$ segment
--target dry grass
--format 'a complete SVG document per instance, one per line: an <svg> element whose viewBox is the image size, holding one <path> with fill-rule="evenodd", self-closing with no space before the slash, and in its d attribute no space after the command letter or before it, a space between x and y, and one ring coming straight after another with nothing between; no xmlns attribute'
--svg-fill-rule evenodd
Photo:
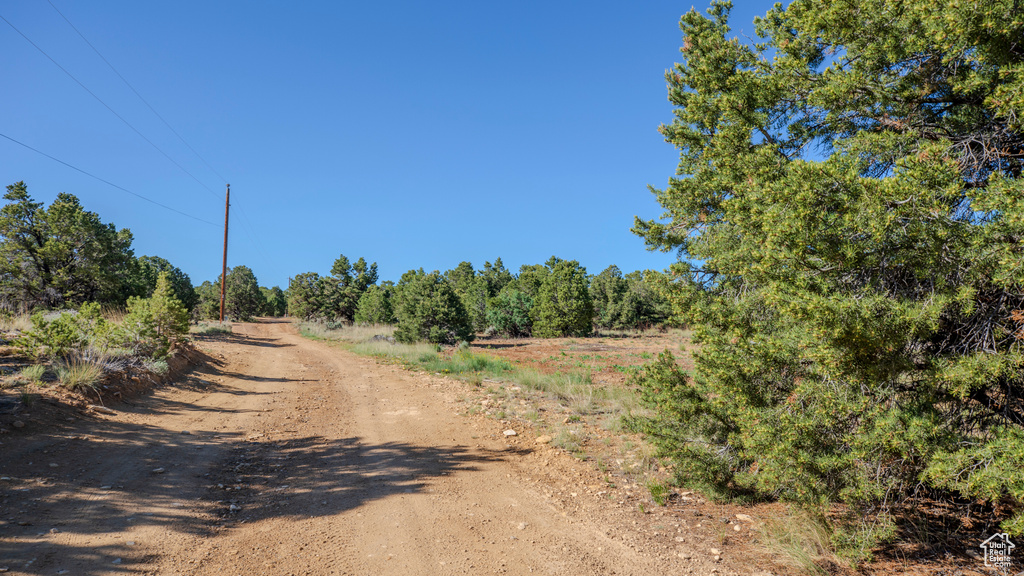
<svg viewBox="0 0 1024 576"><path fill-rule="evenodd" d="M825 574L822 564L834 564L838 561L832 551L831 532L824 521L803 510L792 508L788 515L771 518L764 524L759 542L771 555L781 562L806 574Z"/></svg>
<svg viewBox="0 0 1024 576"><path fill-rule="evenodd" d="M201 322L195 326L190 327L190 333L199 335L220 334L227 334L232 332L232 328L230 323L212 322Z"/></svg>
<svg viewBox="0 0 1024 576"><path fill-rule="evenodd" d="M102 356L94 357L87 355L77 355L61 359L56 363L55 368L60 383L70 389L83 391L87 389L94 389L103 376L106 358Z"/></svg>
<svg viewBox="0 0 1024 576"><path fill-rule="evenodd" d="M350 349L357 354L373 356L409 364L417 364L434 360L438 358L438 350L436 345L425 343L410 344L392 343L385 340L370 340L356 343Z"/></svg>
<svg viewBox="0 0 1024 576"><path fill-rule="evenodd" d="M32 325L29 314L20 314L18 315L0 315L0 331L5 332L12 332L16 331L20 332L24 332L32 328Z"/></svg>
<svg viewBox="0 0 1024 576"><path fill-rule="evenodd" d="M318 322L300 322L298 326L301 333L305 336L319 339L336 340L356 344L373 341L375 337L391 338L395 330L395 326L387 325L329 325Z"/></svg>
<svg viewBox="0 0 1024 576"><path fill-rule="evenodd" d="M124 307L114 306L104 306L101 312L102 317L108 322L119 325L122 324L127 313Z"/></svg>

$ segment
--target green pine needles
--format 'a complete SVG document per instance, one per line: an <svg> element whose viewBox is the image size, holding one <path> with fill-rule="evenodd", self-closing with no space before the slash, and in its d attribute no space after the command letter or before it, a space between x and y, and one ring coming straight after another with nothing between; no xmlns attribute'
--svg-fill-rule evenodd
<svg viewBox="0 0 1024 576"><path fill-rule="evenodd" d="M1009 0L972 3L872 0L855 4L797 0L784 9L779 5L755 23L761 42L750 46L729 34L729 2L715 2L705 17L692 10L681 19L683 61L666 75L676 119L660 131L681 153L679 168L666 189L654 191L667 212L665 221L637 221L635 229L652 248L681 253L669 293L676 320L692 325L696 343L694 377L685 377L667 353L640 375L637 383L657 415L634 423L679 464L680 475L719 494L780 498L814 505L841 501L860 511L884 510L920 486L1006 504L1018 512L1001 526L1013 534L1024 534L1024 349L1024 259L1020 248L1024 233L1024 137L1019 111L1024 109L1024 16Z"/></svg>

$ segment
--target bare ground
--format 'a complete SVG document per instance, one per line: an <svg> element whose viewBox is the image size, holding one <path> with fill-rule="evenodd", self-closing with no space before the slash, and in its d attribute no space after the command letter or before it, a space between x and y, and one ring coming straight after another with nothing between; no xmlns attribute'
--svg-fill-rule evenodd
<svg viewBox="0 0 1024 576"><path fill-rule="evenodd" d="M520 423L515 436L505 436L500 421L465 413L468 384L376 363L326 344L302 339L286 321L234 325L235 333L201 342L209 360L177 383L111 405L117 414L104 415L38 402L26 410L0 418L0 500L0 571L16 574L159 574L163 575L338 574L778 574L786 572L749 545L754 524L735 520L727 509L707 504L695 495L646 512L639 506L641 486L609 488L595 469L557 449L534 442L536 434ZM16 417L24 427L10 427Z"/></svg>

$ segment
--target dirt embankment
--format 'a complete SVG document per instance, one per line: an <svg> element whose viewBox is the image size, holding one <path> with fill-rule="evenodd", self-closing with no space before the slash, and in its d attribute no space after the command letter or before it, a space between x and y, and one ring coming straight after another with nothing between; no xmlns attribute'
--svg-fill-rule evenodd
<svg viewBox="0 0 1024 576"><path fill-rule="evenodd" d="M513 436L496 420L466 414L464 383L377 364L325 344L301 339L286 322L235 325L235 332L200 343L209 360L173 385L110 404L116 415L69 414L65 421L27 426L0 437L0 568L15 574L525 574L779 574L785 572L749 547L752 525L694 497L645 512L636 503L646 498L639 486L609 487L599 471L555 448L534 442L536 434L521 425Z"/></svg>

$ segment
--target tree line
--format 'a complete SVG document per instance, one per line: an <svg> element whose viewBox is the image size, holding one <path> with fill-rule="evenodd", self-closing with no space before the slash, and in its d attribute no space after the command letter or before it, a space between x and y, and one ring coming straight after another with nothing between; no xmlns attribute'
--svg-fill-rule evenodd
<svg viewBox="0 0 1024 576"><path fill-rule="evenodd" d="M125 308L132 298L150 298L156 291L159 278L164 274L170 293L192 318L198 320L219 318L220 279L194 286L188 275L165 259L158 256L134 256L132 232L103 222L97 214L86 210L74 195L62 192L47 206L31 197L24 181L6 186L6 203L0 210L0 310L9 314L46 310L75 309L87 303L116 308ZM237 266L228 271L226 290L226 315L237 320L248 320L259 315L282 316L286 313L284 292L278 287L268 288L260 286L249 267Z"/></svg>
<svg viewBox="0 0 1024 576"><path fill-rule="evenodd" d="M370 324L396 324L398 339L451 343L471 340L476 333L488 332L514 337L587 336L595 329L637 330L665 324L669 316L669 304L658 288L663 281L659 273L638 271L625 275L614 265L591 277L579 262L553 257L543 264L521 266L516 274L506 269L500 258L478 270L468 261L446 271L409 270L396 282L379 282L377 265L360 258L354 262L342 255L334 261L328 276L309 271L291 278L287 289L262 287L250 267L239 265L228 269L225 285L225 316L231 320L246 321L258 316L292 316L307 320ZM134 256L131 231L103 222L97 214L86 210L74 195L63 192L48 206L31 198L23 181L7 186L6 203L0 210L0 309L10 313L79 308L85 302L123 309L131 298L147 298L154 294L159 277L164 274L171 294L194 321L219 318L221 278L194 286L189 276L161 256Z"/></svg>
<svg viewBox="0 0 1024 576"><path fill-rule="evenodd" d="M463 262L451 270L426 272L422 268L405 272L397 283L389 281L378 283L377 265L360 258L354 263L342 254L333 264L330 275L322 276L315 272L300 274L290 280L287 296L288 311L293 316L307 320L367 324L396 324L396 339L407 342L422 340L448 344L473 340L475 333L491 333L514 337L534 336L538 337L589 336L594 329L638 330L663 325L669 318L669 304L658 288L660 276L653 272L635 272L625 275L614 265L595 276L590 276L580 262L553 257L543 264L521 266L516 275L506 269L500 257L477 270L470 262Z"/></svg>

